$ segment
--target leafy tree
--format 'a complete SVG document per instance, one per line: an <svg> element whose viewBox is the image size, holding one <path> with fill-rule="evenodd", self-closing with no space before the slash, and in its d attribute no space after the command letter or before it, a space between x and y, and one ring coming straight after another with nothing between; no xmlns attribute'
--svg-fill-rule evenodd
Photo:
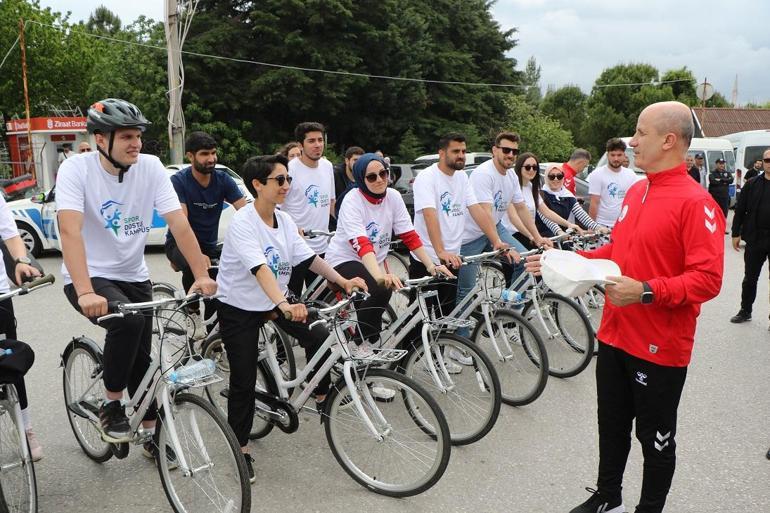
<svg viewBox="0 0 770 513"><path fill-rule="evenodd" d="M528 102L536 106L540 104L542 97L540 86L541 68L536 62L534 56L531 56L527 62L523 75L523 85L527 86L525 96Z"/></svg>
<svg viewBox="0 0 770 513"><path fill-rule="evenodd" d="M122 23L119 17L114 13L102 5L96 8L89 18L85 25L89 32L104 34L112 36L117 35L121 29Z"/></svg>
<svg viewBox="0 0 770 513"><path fill-rule="evenodd" d="M509 95L505 101L508 118L500 128L518 132L522 139L520 146L521 150L531 152L538 156L541 162L566 160L574 148L573 141L570 133L562 128L559 122L539 111L519 95Z"/></svg>
<svg viewBox="0 0 770 513"><path fill-rule="evenodd" d="M423 148L419 140L415 135L413 130L410 127L404 134L399 145L396 157L402 162L410 162L419 156L425 153Z"/></svg>
<svg viewBox="0 0 770 513"><path fill-rule="evenodd" d="M558 121L562 127L570 132L575 142L579 146L585 144L583 126L586 115L586 106L588 97L577 85L568 85L553 91L549 91L543 99L540 108L543 114L547 115Z"/></svg>

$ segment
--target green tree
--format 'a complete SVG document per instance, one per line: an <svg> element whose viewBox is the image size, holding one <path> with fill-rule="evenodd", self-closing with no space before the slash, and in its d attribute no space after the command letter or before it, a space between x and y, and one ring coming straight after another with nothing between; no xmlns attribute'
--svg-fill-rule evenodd
<svg viewBox="0 0 770 513"><path fill-rule="evenodd" d="M583 126L586 116L586 105L588 97L577 85L568 85L553 91L549 91L545 96L540 106L541 111L559 122L563 128L567 130L571 133L576 145L580 146L585 144Z"/></svg>
<svg viewBox="0 0 770 513"><path fill-rule="evenodd" d="M525 96L528 102L536 106L540 104L542 97L540 85L541 72L541 68L537 63L533 55L531 56L527 62L523 74L523 85L527 86Z"/></svg>
<svg viewBox="0 0 770 513"><path fill-rule="evenodd" d="M521 150L531 152L538 156L540 162L562 161L568 158L574 147L572 138L570 133L562 128L558 121L542 113L519 95L509 95L505 100L505 106L509 117L500 128L510 130L519 133L522 139L520 146Z"/></svg>
<svg viewBox="0 0 770 513"><path fill-rule="evenodd" d="M413 130L410 127L404 134L401 139L396 156L400 162L412 162L417 157L425 153L424 149L419 140L415 135Z"/></svg>
<svg viewBox="0 0 770 513"><path fill-rule="evenodd" d="M120 18L114 13L105 7L99 5L89 17L88 21L84 24L89 32L104 34L112 36L116 35L120 32L122 25Z"/></svg>

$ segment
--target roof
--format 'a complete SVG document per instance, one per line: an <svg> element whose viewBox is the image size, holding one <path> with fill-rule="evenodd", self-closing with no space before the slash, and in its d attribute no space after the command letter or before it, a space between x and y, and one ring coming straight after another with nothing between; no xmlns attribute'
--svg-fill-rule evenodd
<svg viewBox="0 0 770 513"><path fill-rule="evenodd" d="M692 109L696 122L696 137L701 132L703 137L719 137L727 134L752 130L759 130L770 129L770 109L721 108L704 108L696 107Z"/></svg>

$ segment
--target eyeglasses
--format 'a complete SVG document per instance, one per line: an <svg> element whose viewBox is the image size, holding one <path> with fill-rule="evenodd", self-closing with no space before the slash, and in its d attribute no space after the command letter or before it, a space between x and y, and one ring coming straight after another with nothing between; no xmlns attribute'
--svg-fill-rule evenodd
<svg viewBox="0 0 770 513"><path fill-rule="evenodd" d="M766 163L770 164L770 158L764 158L762 159L764 163Z"/></svg>
<svg viewBox="0 0 770 513"><path fill-rule="evenodd" d="M533 165L527 164L528 165L523 165L522 168L523 169L527 171L537 170L538 168L538 166L537 165Z"/></svg>
<svg viewBox="0 0 770 513"><path fill-rule="evenodd" d="M383 180L387 180L389 173L385 168L378 173L374 173L365 175L365 179L370 183L375 183L377 180L379 178Z"/></svg>
<svg viewBox="0 0 770 513"><path fill-rule="evenodd" d="M79 150L80 153L87 152L89 152L93 151L89 148L84 148Z"/></svg>
<svg viewBox="0 0 770 513"><path fill-rule="evenodd" d="M564 174L558 174L554 175L550 175L549 174L548 179L554 181L561 180L564 178Z"/></svg>
<svg viewBox="0 0 770 513"><path fill-rule="evenodd" d="M520 151L518 148L504 147L497 147L506 155L512 154L515 156L519 155Z"/></svg>
<svg viewBox="0 0 770 513"><path fill-rule="evenodd" d="M285 183L291 184L293 179L291 176L285 175L279 175L281 176L273 177L269 177L266 179L271 180L276 180L278 186L280 187L284 186Z"/></svg>

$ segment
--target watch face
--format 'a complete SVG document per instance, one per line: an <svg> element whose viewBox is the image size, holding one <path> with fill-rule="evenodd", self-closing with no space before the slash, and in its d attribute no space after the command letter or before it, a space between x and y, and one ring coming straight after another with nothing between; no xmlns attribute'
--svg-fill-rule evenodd
<svg viewBox="0 0 770 513"><path fill-rule="evenodd" d="M644 304L650 304L653 302L654 296L652 292L643 292L641 296L641 303Z"/></svg>

